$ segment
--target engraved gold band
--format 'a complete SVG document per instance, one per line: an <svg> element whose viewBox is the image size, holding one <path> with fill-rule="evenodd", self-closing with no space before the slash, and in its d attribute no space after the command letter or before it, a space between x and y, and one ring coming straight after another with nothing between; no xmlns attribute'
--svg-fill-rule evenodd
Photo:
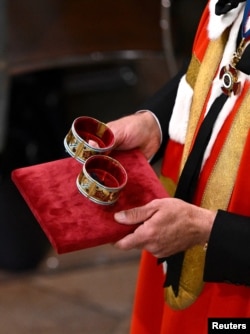
<svg viewBox="0 0 250 334"><path fill-rule="evenodd" d="M91 117L86 116L82 116L75 119L70 130L69 131L64 140L64 145L67 152L74 158L83 164L90 157L94 155L100 154L104 155L110 153L114 145L114 136L112 132L107 125Z"/></svg>
<svg viewBox="0 0 250 334"><path fill-rule="evenodd" d="M83 166L82 170L78 176L76 181L77 187L81 193L92 201L99 204L105 205L109 205L115 203L118 199L122 189L123 189L127 182L127 174L123 166L116 160L108 156L102 155L96 155L87 159Z"/></svg>

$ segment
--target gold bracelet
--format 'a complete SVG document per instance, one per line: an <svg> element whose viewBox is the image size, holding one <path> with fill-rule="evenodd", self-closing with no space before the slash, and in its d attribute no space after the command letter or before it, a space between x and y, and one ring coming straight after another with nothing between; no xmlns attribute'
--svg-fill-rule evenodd
<svg viewBox="0 0 250 334"><path fill-rule="evenodd" d="M108 156L102 155L96 155L87 159L80 173L77 178L76 183L79 191L86 197L97 204L108 205L115 203L118 199L120 195L121 191L125 186L127 182L127 175L126 171L122 165L116 160Z"/></svg>
<svg viewBox="0 0 250 334"><path fill-rule="evenodd" d="M105 155L110 153L113 148L115 140L114 135L110 128L105 124L99 121L94 118L86 116L82 116L75 119L70 130L69 131L64 140L64 145L67 152L74 158L79 162L84 163L89 157L94 155L99 154Z"/></svg>

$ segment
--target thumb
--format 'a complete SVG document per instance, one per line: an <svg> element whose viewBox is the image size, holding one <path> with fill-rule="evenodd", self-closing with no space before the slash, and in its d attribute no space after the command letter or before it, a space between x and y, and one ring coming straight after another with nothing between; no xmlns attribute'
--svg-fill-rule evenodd
<svg viewBox="0 0 250 334"><path fill-rule="evenodd" d="M115 213L114 218L117 222L124 224L128 224L129 225L141 223L150 218L152 214L152 210L145 205L145 206L133 208L128 210L122 211Z"/></svg>

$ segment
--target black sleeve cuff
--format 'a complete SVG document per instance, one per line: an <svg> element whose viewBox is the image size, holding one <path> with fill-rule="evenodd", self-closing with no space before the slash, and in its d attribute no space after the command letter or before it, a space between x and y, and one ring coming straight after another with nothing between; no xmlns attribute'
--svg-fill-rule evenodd
<svg viewBox="0 0 250 334"><path fill-rule="evenodd" d="M216 216L208 244L204 272L204 281L209 282L222 282L236 284L246 285L250 286L250 217L247 217L219 210Z"/></svg>

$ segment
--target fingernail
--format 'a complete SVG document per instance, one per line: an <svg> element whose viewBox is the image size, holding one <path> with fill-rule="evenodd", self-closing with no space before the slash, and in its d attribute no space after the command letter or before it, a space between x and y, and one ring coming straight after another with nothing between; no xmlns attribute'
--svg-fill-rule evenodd
<svg viewBox="0 0 250 334"><path fill-rule="evenodd" d="M115 219L116 220L120 222L122 222L126 220L126 216L124 211L120 211L120 212L115 213L114 217Z"/></svg>

